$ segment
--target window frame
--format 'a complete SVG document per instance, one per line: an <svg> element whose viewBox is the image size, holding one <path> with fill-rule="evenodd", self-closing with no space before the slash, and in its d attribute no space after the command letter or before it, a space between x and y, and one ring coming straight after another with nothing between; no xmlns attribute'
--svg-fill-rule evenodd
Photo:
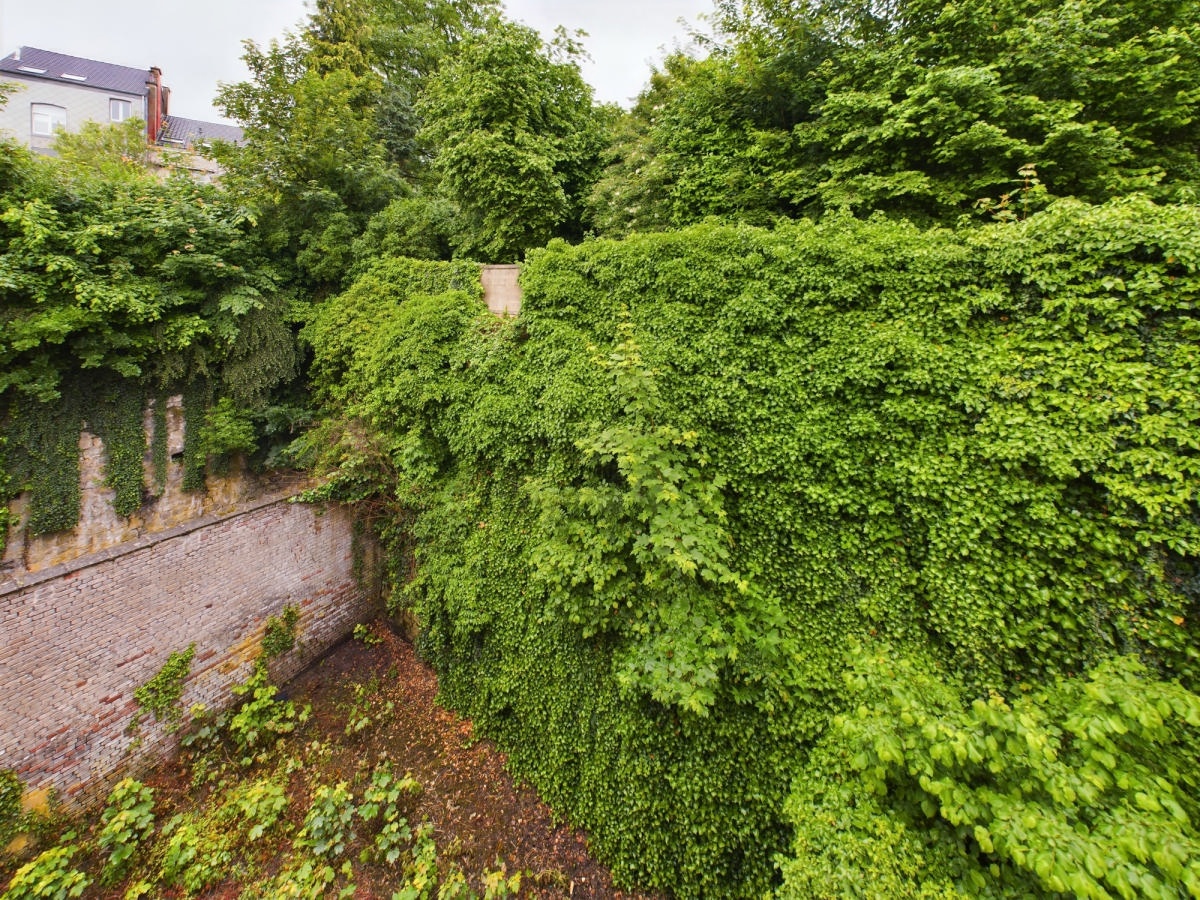
<svg viewBox="0 0 1200 900"><path fill-rule="evenodd" d="M120 123L128 120L133 117L133 106L131 101L127 99L109 97L109 121L112 123ZM124 114L120 116L114 116L114 109L120 108Z"/></svg>
<svg viewBox="0 0 1200 900"><path fill-rule="evenodd" d="M66 131L68 126L67 109L56 104L38 103L31 103L31 117L30 124L31 134L36 137L53 137L58 129ZM39 117L44 117L48 124L49 131L38 130Z"/></svg>

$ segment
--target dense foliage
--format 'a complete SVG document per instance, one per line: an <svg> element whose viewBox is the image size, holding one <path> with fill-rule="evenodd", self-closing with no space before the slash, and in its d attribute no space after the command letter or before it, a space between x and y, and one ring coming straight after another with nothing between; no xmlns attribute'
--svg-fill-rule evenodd
<svg viewBox="0 0 1200 900"><path fill-rule="evenodd" d="M30 527L35 535L73 527L78 515L78 437L83 424L105 440L108 451L107 483L116 490L116 511L126 516L143 504L142 463L146 448L141 421L147 400L163 390L202 380L220 395L235 397L245 411L263 409L273 388L296 377L296 345L287 313L288 302L245 210L220 191L182 178L158 179L131 150L138 123L113 129L88 128L78 135L63 135L59 159L41 158L5 142L5 178L0 184L0 426L7 437L5 494L30 488L32 496Z"/></svg>
<svg viewBox="0 0 1200 900"><path fill-rule="evenodd" d="M597 109L578 69L580 47L564 33L546 45L534 30L502 19L492 0L383 1L379 0L319 0L303 29L263 48L248 41L245 56L252 80L224 87L218 99L226 113L246 127L245 145L220 147L216 153L227 170L226 186L257 211L268 243L292 263L299 282L319 294L339 285L349 270L360 271L380 241L408 256L449 259L451 255L510 260L555 236L582 237L584 225L583 201L595 180L612 110Z"/></svg>
<svg viewBox="0 0 1200 900"><path fill-rule="evenodd" d="M1200 550L1200 208L1200 7L1195 0L748 0L719 0L706 58L670 55L629 115L596 108L578 70L579 46L502 20L491 0L319 0L303 29L264 49L247 44L251 81L222 89L221 103L248 131L245 145L220 148L225 192L144 177L126 131L89 130L64 142L59 164L0 153L0 393L6 490L34 489L34 532L68 527L79 502L69 460L82 418L114 441L109 477L124 511L140 497L135 395L186 387L188 487L201 487L206 457L252 448L274 392L299 371L298 330L324 420L303 441L308 460L327 479L315 495L355 502L391 549L397 602L413 605L447 701L472 716L555 808L587 828L622 878L689 896L1110 897L1200 895ZM474 258L511 261L525 254L523 313L513 322L484 312ZM179 881L210 820L178 825ZM48 872L70 876L70 846L43 860ZM333 787L318 799L334 818L350 809ZM627 239L566 245L591 229Z"/></svg>
<svg viewBox="0 0 1200 900"><path fill-rule="evenodd" d="M1196 149L1200 126L1200 6L1193 0L952 0L826 0L800 3L719 0L715 17L719 35L707 59L669 58L635 109L593 199L605 233L687 224L711 214L761 224L781 215L821 215L836 209L865 214L877 209L912 218L950 220L980 200L1012 193L1017 170L1033 163L1052 196L1076 196L1095 203L1136 190L1159 198L1194 199L1200 178Z"/></svg>
<svg viewBox="0 0 1200 900"><path fill-rule="evenodd" d="M463 220L456 241L464 254L488 261L517 262L527 248L544 245L552 237L582 237L582 199L596 178L600 151L605 139L604 112L593 105L592 92L581 77L577 63L581 50L561 29L556 40L547 46L533 29L512 23L493 22L487 31L467 40L459 51L431 81L419 107L428 122L423 133L438 150L432 162L446 196L459 206Z"/></svg>
<svg viewBox="0 0 1200 900"><path fill-rule="evenodd" d="M1134 198L1097 207L1062 201L1024 221L960 232L846 218L760 230L709 225L617 243L552 244L526 266L524 311L516 323L493 320L469 294L379 270L322 309L311 331L320 389L354 452L331 453L333 491L391 506L397 522L413 514L418 568L405 589L422 620L424 649L440 670L444 695L510 749L512 763L559 809L584 825L624 877L694 896L761 894L780 874L796 896L837 895L842 861L890 867L897 884L1005 896L1126 884L1171 891L1195 883L1197 690L1198 384L1195 320L1200 210ZM1071 850L1049 831L1031 838L1031 817L1074 834ZM1136 834L1124 809L1140 808Z"/></svg>

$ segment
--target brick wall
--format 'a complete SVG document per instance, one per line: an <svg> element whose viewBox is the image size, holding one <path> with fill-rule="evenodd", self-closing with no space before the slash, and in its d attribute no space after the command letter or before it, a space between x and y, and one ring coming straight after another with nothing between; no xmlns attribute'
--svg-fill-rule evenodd
<svg viewBox="0 0 1200 900"><path fill-rule="evenodd" d="M119 773L158 760L173 749L175 738L148 716L136 748L126 730L136 709L133 692L157 673L170 653L196 643L196 652L181 704L185 710L198 701L216 709L232 699L228 688L246 678L258 653L266 619L292 603L300 607L299 647L272 662L271 672L279 684L344 636L373 611L376 602L356 584L351 516L345 509L294 504L276 499L256 501L231 514L205 517L37 572L22 572L0 583L0 769L14 769L29 790L52 786L69 805L83 805L103 796Z"/></svg>

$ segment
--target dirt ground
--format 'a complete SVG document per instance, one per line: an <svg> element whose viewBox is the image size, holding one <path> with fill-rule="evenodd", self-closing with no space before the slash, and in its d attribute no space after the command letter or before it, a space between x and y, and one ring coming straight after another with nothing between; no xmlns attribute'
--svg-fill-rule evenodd
<svg viewBox="0 0 1200 900"><path fill-rule="evenodd" d="M332 783L349 775L366 760L391 759L398 773L410 773L424 787L408 814L410 823L431 822L440 857L455 862L472 878L502 860L509 873L522 872L521 898L634 898L654 896L615 889L610 872L589 854L586 834L556 822L531 787L517 785L505 769L505 757L489 741L476 739L471 723L436 705L437 681L435 673L417 658L413 646L377 622L370 647L359 639L344 642L286 686L284 694L298 705L311 704L313 717L291 741L296 746L316 739L333 747L332 757L321 761L323 782ZM164 811L189 804L190 776L185 759L163 767L148 779ZM356 879L355 898L390 898L394 889L387 869L365 867ZM371 716L371 725L349 736L344 733L357 697L358 708ZM209 898L238 897L238 886L229 883L204 895Z"/></svg>

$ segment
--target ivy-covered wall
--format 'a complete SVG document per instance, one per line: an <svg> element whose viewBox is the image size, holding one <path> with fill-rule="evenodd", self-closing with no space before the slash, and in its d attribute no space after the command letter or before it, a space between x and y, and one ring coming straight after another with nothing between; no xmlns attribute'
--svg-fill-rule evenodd
<svg viewBox="0 0 1200 900"><path fill-rule="evenodd" d="M188 391L189 407L184 406L185 395L164 392L147 395L140 385L124 381L82 385L57 402L14 404L8 423L7 442L9 467L13 473L2 496L9 503L10 527L6 529L7 544L0 543L6 568L32 572L163 530L203 515L227 509L263 491L263 481L240 464L208 477L204 441L189 440L187 435L205 431L205 400Z"/></svg>
<svg viewBox="0 0 1200 900"><path fill-rule="evenodd" d="M522 316L497 322L444 265L385 260L322 310L307 332L328 422L313 436L331 480L326 492L373 504L395 546L415 542L417 570L396 574L422 622L422 651L438 667L444 697L495 739L557 810L585 828L622 879L693 896L841 896L855 884L880 884L885 896L1027 896L1113 884L1200 885L1200 778L1190 762L1199 746L1200 486L1200 210L1131 199L1096 207L1064 201L1027 220L959 231L837 217L768 230L704 225L675 233L547 247L526 263ZM1068 833L1093 835L1081 850L1062 852ZM1127 815L1138 794L1137 837ZM1157 697L1149 717L1136 697Z"/></svg>

